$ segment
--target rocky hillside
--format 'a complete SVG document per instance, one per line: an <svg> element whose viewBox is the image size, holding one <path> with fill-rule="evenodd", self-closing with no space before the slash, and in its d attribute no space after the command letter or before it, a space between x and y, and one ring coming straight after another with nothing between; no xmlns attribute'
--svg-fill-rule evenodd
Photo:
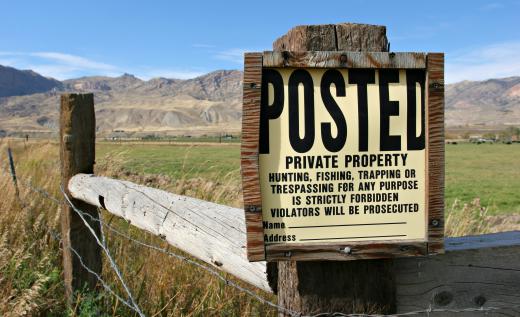
<svg viewBox="0 0 520 317"><path fill-rule="evenodd" d="M41 76L37 73L30 70L18 70L14 68L0 65L0 97L17 96L49 91L50 90L61 87L61 83L59 81Z"/></svg>
<svg viewBox="0 0 520 317"><path fill-rule="evenodd" d="M0 96L9 96L0 98L0 130L13 131L57 131L59 96L60 92L93 92L95 96L97 125L100 134L108 135L114 131L148 133L157 132L162 133L199 135L208 133L229 132L239 132L241 124L241 97L242 71L216 71L193 79L185 80L158 78L145 81L128 74L118 77L87 77L68 80L61 82L43 77L30 71L20 71L0 66L0 83L11 83L6 86L0 86ZM448 127L520 125L520 77L505 78L471 82L467 81L446 86L446 122ZM17 80L7 80L16 76Z"/></svg>
<svg viewBox="0 0 520 317"><path fill-rule="evenodd" d="M491 79L483 81L464 81L446 86L446 126L452 126L479 125L484 126L494 126L507 124L511 124L520 126L520 77L511 77L500 79Z"/></svg>
<svg viewBox="0 0 520 317"><path fill-rule="evenodd" d="M145 81L128 74L118 77L87 77L63 81L58 89L41 93L0 99L0 128L9 131L42 131L55 130L58 116L59 93L67 91L82 92L93 92L95 96L97 125L98 131L105 134L115 130L122 130L126 132L142 132L146 131L169 132L176 134L199 134L221 132L234 132L239 130L241 117L241 95L242 73L238 71L216 71L199 77L188 80L157 78Z"/></svg>

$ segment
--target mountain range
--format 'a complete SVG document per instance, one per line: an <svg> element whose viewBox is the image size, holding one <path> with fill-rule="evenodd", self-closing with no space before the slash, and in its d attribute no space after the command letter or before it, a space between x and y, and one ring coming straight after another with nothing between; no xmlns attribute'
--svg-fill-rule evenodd
<svg viewBox="0 0 520 317"><path fill-rule="evenodd" d="M447 127L468 126L498 126L511 125L520 126L520 78L519 76L496 79L490 79L482 81L464 81L446 86L445 103L445 122Z"/></svg>
<svg viewBox="0 0 520 317"><path fill-rule="evenodd" d="M240 131L241 119L242 72L237 70L220 70L192 79L185 80L162 78L156 78L145 81L128 74L117 77L94 76L60 81L42 76L30 70L19 70L9 67L0 66L0 128L4 133L21 132L48 132L57 131L57 122L59 111L59 94L65 92L93 92L95 96L97 128L99 134L106 135L118 130L131 134L145 134L156 133L176 135L185 134L191 135L212 134L225 132L234 133ZM480 81L465 81L446 86L446 123L448 127L520 125L520 77L505 78Z"/></svg>

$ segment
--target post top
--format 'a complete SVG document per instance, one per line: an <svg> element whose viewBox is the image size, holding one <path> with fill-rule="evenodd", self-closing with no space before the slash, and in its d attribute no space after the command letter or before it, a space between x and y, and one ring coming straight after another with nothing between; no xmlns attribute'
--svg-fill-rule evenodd
<svg viewBox="0 0 520 317"><path fill-rule="evenodd" d="M387 52L389 48L388 40L386 36L386 26L354 23L340 23L336 24L306 25L295 26L284 35L273 42L273 50L278 51L358 51L381 52Z"/></svg>

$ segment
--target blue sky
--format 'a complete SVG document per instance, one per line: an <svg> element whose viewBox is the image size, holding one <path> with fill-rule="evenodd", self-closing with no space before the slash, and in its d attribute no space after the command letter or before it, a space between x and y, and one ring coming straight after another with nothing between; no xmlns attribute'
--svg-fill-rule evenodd
<svg viewBox="0 0 520 317"><path fill-rule="evenodd" d="M446 53L446 81L451 82L520 75L520 0L508 1L396 1L303 1L173 1L99 1L95 0L73 1L47 1L0 0L0 64L23 69L32 69L44 75L62 79L91 75L117 76L127 72L144 79L155 77L190 78L218 69L242 69L242 55L244 51L256 51L271 50L272 41L295 25L352 22L386 25L392 51L440 51Z"/></svg>

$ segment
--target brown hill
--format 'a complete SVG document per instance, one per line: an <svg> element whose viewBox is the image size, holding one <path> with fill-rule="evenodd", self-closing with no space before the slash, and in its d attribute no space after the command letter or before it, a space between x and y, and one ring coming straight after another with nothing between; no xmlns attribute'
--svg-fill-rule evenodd
<svg viewBox="0 0 520 317"><path fill-rule="evenodd" d="M128 74L115 78L107 77L87 77L64 81L59 90L30 95L5 98L0 98L0 128L9 131L43 131L56 130L56 122L58 115L59 93L67 91L82 92L93 92L95 96L97 125L98 131L103 135L115 130L123 130L127 132L157 132L177 134L199 134L221 132L235 132L239 130L241 117L241 95L242 73L238 71L222 71L213 72L193 79L185 80L158 78L145 81Z"/></svg>
<svg viewBox="0 0 520 317"><path fill-rule="evenodd" d="M520 126L520 77L510 77L501 79L491 79L483 81L464 81L446 86L446 126L492 126L513 125Z"/></svg>
<svg viewBox="0 0 520 317"><path fill-rule="evenodd" d="M31 131L44 132L57 131L57 124L59 101L59 93L67 91L82 92L93 92L95 96L98 132L102 135L107 135L116 130L131 133L147 134L155 132L165 134L185 134L196 135L223 132L239 132L241 123L241 98L242 72L220 70L189 80L158 78L145 81L128 74L118 77L86 77L59 82L50 80L53 84L44 92L27 95L0 98L0 130L13 131ZM505 78L471 82L467 81L446 86L446 122L448 127L520 125L520 77ZM37 85L33 88L42 90L48 86ZM0 82L5 82L0 73ZM36 78L42 77L36 74Z"/></svg>
<svg viewBox="0 0 520 317"><path fill-rule="evenodd" d="M44 77L30 70L18 70L14 68L0 65L0 97L17 96L31 94L48 91L54 88L58 88L62 85L60 82L54 79Z"/></svg>

